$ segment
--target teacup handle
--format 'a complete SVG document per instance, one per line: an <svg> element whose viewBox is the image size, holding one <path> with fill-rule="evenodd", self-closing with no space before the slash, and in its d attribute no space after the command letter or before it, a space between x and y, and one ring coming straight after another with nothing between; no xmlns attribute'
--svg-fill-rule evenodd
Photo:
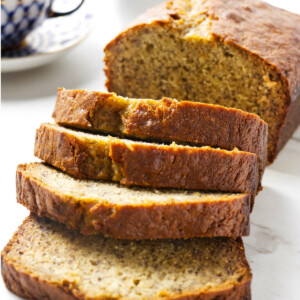
<svg viewBox="0 0 300 300"><path fill-rule="evenodd" d="M53 11L51 7L50 9L49 18L53 18L62 16L66 16L71 14L76 11L81 7L84 2L84 0L81 0L81 1L78 6L70 11L66 12L63 12L61 13Z"/></svg>

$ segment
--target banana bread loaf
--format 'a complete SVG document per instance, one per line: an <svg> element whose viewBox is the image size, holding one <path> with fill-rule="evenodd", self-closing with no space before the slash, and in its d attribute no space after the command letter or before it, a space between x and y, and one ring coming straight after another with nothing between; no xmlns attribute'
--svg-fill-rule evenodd
<svg viewBox="0 0 300 300"><path fill-rule="evenodd" d="M1 259L2 275L7 288L17 295L29 299L71 300L80 299L181 299L185 298L206 300L219 299L227 300L234 299L251 299L250 285L252 275L246 259L241 239L223 238L204 238L180 240L139 241L117 240L100 236L84 236L57 223L31 215L23 223L2 252Z"/></svg>
<svg viewBox="0 0 300 300"><path fill-rule="evenodd" d="M300 123L300 16L272 6L259 0L209 0L205 1L193 0L175 0L163 4L151 10L141 17L128 29L119 35L106 46L105 51L106 55L105 59L108 90L127 97L159 99L165 97L211 103L237 108L259 115L269 125L268 146L268 161L271 163Z"/></svg>
<svg viewBox="0 0 300 300"><path fill-rule="evenodd" d="M35 155L46 162L78 178L111 180L120 182L126 185L133 185L182 189L193 189L217 191L249 193L256 194L259 184L258 156L252 153L235 150L231 151L202 147L179 146L175 144L163 145L121 139L81 132L50 124L42 124L36 133Z"/></svg>
<svg viewBox="0 0 300 300"><path fill-rule="evenodd" d="M261 164L261 173L265 167L266 159L267 124L256 115L239 110L215 105L184 101L179 102L169 98L164 98L159 101L146 99L133 99L120 97L115 94L82 90L66 90L60 87L53 116L57 123L62 125L90 131L150 140L156 140L167 142L188 143L222 148L229 150L236 148L240 150L257 154Z"/></svg>
<svg viewBox="0 0 300 300"><path fill-rule="evenodd" d="M120 239L147 239L180 238L224 236L238 237L249 234L250 194L236 194L193 192L178 190L159 190L144 188L129 188L115 183L75 179L66 174L48 166L38 163L26 165L19 165L17 169L17 201L39 216L45 216L65 224L72 229L78 229L81 233L88 235L100 233Z"/></svg>

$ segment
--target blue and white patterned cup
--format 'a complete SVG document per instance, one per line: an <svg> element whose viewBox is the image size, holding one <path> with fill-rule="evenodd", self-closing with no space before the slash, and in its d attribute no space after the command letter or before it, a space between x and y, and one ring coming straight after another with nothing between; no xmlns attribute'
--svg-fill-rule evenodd
<svg viewBox="0 0 300 300"><path fill-rule="evenodd" d="M11 48L19 45L25 38L28 34L38 26L42 24L47 18L68 15L76 11L82 4L84 0L80 1L79 5L75 8L70 11L61 13L55 12L52 9L53 0L1 0L1 48L4 49Z"/></svg>

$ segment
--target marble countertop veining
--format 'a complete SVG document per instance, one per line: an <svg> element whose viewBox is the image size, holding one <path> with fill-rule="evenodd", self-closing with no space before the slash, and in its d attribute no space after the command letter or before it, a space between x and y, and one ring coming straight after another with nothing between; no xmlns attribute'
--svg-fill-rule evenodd
<svg viewBox="0 0 300 300"><path fill-rule="evenodd" d="M1 250L28 213L26 209L16 203L15 190L15 172L17 164L27 162L36 161L33 155L33 150L35 130L43 122L51 122L51 116L55 103L57 87L62 86L69 88L85 88L93 90L105 90L104 86L105 78L103 73L102 50L106 43L118 33L129 22L137 15L160 0L116 0L112 1L87 1L91 8L98 15L96 27L94 31L85 42L78 46L62 58L50 65L29 71L2 75L2 103L0 121L0 197L1 204L0 217L1 234L0 239ZM300 300L300 127L279 155L276 161L266 169L263 180L263 191L257 196L255 206L251 218L251 233L249 237L244 238L247 257L253 272L252 291L252 299L257 300ZM269 1L300 14L300 4L293 0L287 0L283 2L278 0ZM20 299L6 290L2 280L0 280L0 299L10 300Z"/></svg>
<svg viewBox="0 0 300 300"><path fill-rule="evenodd" d="M255 206L251 218L251 229L249 237L244 238L247 258L253 271L252 291L254 299L300 299L300 128L299 128L280 154L277 160L270 166L266 169L263 180L263 190L256 198Z"/></svg>

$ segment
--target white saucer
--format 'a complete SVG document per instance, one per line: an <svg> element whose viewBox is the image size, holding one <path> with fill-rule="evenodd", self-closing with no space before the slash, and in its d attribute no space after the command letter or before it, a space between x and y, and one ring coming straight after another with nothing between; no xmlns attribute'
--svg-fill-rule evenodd
<svg viewBox="0 0 300 300"><path fill-rule="evenodd" d="M83 8L69 16L60 17L46 20L41 26L36 29L29 35L18 49L1 52L1 72L4 73L20 71L29 69L48 64L53 61L84 40L88 35L93 27L94 21L93 15L89 13Z"/></svg>

